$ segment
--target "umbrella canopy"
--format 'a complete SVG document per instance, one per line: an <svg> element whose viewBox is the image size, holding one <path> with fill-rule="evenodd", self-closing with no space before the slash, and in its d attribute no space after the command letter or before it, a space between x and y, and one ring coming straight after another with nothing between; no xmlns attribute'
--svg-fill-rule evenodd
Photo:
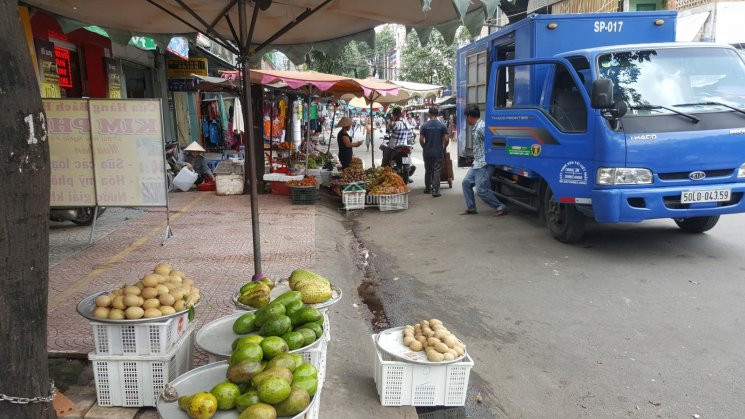
<svg viewBox="0 0 745 419"><path fill-rule="evenodd" d="M366 110L370 108L370 103L365 99L361 97L356 97L352 99L347 103L348 106L360 109L364 109ZM372 107L373 111L383 111L384 106L377 102L373 102Z"/></svg>

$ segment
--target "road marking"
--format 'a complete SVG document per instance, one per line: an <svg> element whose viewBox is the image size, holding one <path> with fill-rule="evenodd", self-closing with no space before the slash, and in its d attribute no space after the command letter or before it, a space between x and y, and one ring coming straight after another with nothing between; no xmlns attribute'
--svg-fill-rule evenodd
<svg viewBox="0 0 745 419"><path fill-rule="evenodd" d="M77 280L62 292L53 297L49 298L48 307L48 313L55 309L63 302L85 287L89 285L99 276L122 260L127 256L139 248L157 234L162 233L162 230L167 226L167 222L163 222L129 245L129 246L107 260L84 277ZM200 194L189 203L170 217L171 222L177 219L188 211L208 194Z"/></svg>

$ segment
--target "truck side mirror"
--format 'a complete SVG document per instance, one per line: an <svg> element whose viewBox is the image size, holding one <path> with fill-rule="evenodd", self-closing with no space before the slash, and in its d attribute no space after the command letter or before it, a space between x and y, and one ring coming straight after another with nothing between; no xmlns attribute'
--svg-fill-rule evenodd
<svg viewBox="0 0 745 419"><path fill-rule="evenodd" d="M609 109L614 107L613 94L614 85L612 80L608 79L599 79L593 81L592 85L591 100L591 107L597 109Z"/></svg>

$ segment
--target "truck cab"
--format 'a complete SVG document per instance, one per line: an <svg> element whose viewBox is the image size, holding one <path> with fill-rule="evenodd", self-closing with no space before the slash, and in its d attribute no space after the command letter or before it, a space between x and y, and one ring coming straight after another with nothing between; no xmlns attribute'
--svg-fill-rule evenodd
<svg viewBox="0 0 745 419"><path fill-rule="evenodd" d="M464 80L458 74L458 107L463 109L471 103L479 106L486 126L484 148L487 163L494 166L493 190L501 200L540 212L555 238L569 243L581 238L587 218L606 223L635 222L657 218L672 218L686 232L703 232L713 227L721 214L745 212L745 63L733 47L710 44L675 43L675 12L578 15L534 15L476 42L482 45L458 50L458 71L466 70ZM459 120L459 163L467 163L470 137L464 119ZM486 60L483 93L479 91L478 76L468 64L481 53Z"/></svg>

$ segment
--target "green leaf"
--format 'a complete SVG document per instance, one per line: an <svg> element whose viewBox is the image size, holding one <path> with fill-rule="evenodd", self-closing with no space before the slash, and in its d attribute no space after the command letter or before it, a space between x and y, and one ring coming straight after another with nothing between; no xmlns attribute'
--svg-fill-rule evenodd
<svg viewBox="0 0 745 419"><path fill-rule="evenodd" d="M195 310L193 305L189 307L188 312L188 318L189 322L193 321L193 320L195 316Z"/></svg>

